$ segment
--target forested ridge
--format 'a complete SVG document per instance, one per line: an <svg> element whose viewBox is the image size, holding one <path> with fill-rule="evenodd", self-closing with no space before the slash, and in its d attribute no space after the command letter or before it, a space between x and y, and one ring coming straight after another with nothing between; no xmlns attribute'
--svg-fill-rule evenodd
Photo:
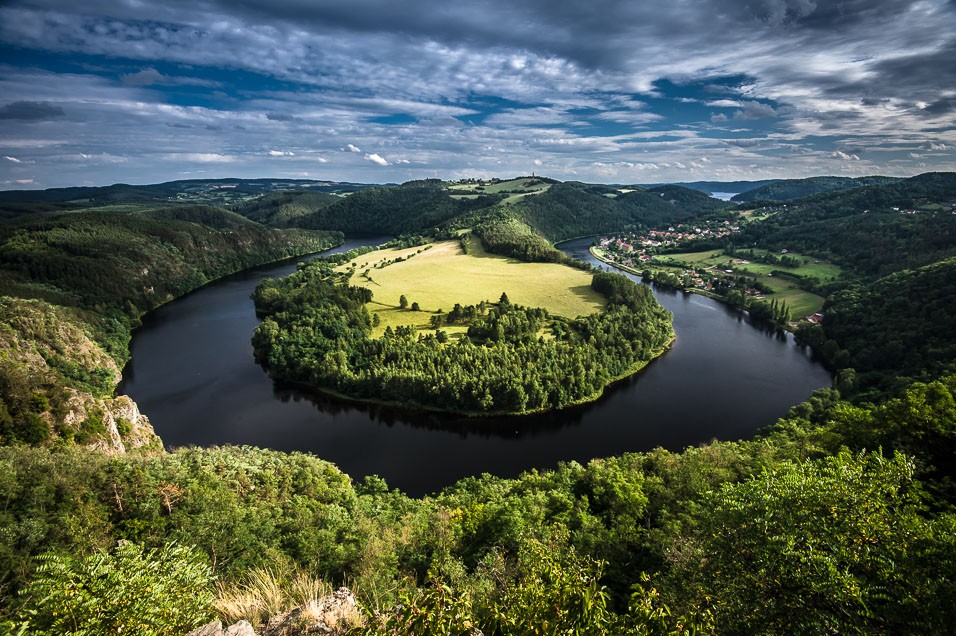
<svg viewBox="0 0 956 636"><path fill-rule="evenodd" d="M5 362L0 370L0 437L4 443L72 440L109 442L111 395L127 360L131 332L145 312L217 278L267 262L325 249L341 242L342 234L268 229L231 212L210 206L145 207L133 211L95 210L0 223L0 315L0 354ZM120 422L120 438L136 432L134 426Z"/></svg>
<svg viewBox="0 0 956 636"><path fill-rule="evenodd" d="M949 202L956 202L953 174L940 173L765 206L732 242L740 248L788 249L835 260L849 273L832 287L822 326L803 326L798 334L834 364L836 386L818 392L752 441L715 441L676 453L660 449L526 473L515 480L477 475L420 500L409 498L373 476L356 483L319 457L249 448L182 449L172 453L111 455L66 443L60 432L36 441L7 437L0 451L0 626L13 633L107 633L135 623L138 634L183 634L214 617L257 622L307 601L302 582L350 585L367 612L354 634L693 634L946 633L956 618L956 377L953 373L954 258ZM116 372L107 337L150 304L140 277L140 252L106 240L116 230L142 239L155 281L174 294L174 281L265 248L254 237L288 237L206 210L219 229L173 220L141 217L38 221L37 230L3 225L3 293L24 297L0 302L5 387L21 387L22 403L0 409L0 422L15 438L55 412L48 390L24 389L9 360L42 364L42 387L73 386L103 393ZM464 219L488 222L481 239L530 258L551 259L550 241L582 228L561 207L582 192L611 202L622 198L606 187L569 184L550 200L539 194L443 221L448 232ZM283 342L277 332L256 336L292 348L358 338L368 328L360 310L367 293L332 284L328 265L315 263L295 275L317 283L293 291L268 282L256 293L263 309L275 317L308 306L341 318L298 322L298 335ZM455 313L471 323L472 353L500 336L522 340L551 318L530 309L492 302ZM124 282L103 290L82 283L85 271L100 272L90 252L109 260ZM75 435L94 435L107 417L93 413ZM438 345L437 338L392 350L396 357ZM611 299L629 295L604 278L595 281ZM340 368L336 352L307 372ZM634 209L679 211L678 205L658 209L637 196ZM571 338L590 333L558 320ZM204 245L231 256L209 261ZM151 610L132 602L149 597Z"/></svg>
<svg viewBox="0 0 956 636"><path fill-rule="evenodd" d="M731 200L735 202L748 202L765 200L782 201L798 199L821 193L852 189L867 186L877 186L897 182L900 178L878 176L858 177L859 178L826 176L800 179L788 179L775 181L737 194Z"/></svg>

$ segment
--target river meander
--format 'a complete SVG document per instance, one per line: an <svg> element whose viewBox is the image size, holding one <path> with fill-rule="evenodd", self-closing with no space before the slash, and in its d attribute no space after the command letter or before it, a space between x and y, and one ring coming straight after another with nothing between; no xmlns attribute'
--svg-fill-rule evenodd
<svg viewBox="0 0 956 636"><path fill-rule="evenodd" d="M252 357L251 335L257 323L250 295L263 276L280 277L295 270L294 262L255 268L209 285L152 312L135 334L121 391L134 398L167 446L237 444L311 453L333 462L356 479L375 473L413 496L435 491L464 477L484 472L510 477L532 468L549 469L560 461L589 459L662 446L675 451L713 439L745 439L830 382L830 374L788 335L769 332L750 324L745 314L706 297L663 289L654 289L659 302L673 313L677 340L671 349L636 376L616 384L596 403L546 414L479 419L406 412L388 408L347 403L297 390L277 388ZM563 243L562 249L580 259L600 265L587 251L590 238ZM352 239L334 252L381 241Z"/></svg>

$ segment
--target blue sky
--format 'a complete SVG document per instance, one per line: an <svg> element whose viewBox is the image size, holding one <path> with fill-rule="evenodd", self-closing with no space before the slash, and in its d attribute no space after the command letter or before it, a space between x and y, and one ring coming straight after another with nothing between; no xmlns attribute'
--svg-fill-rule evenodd
<svg viewBox="0 0 956 636"><path fill-rule="evenodd" d="M449 179L538 173L561 179L622 183L789 178L817 175L911 174L956 168L956 0L676 0L660 1L468 0L457 1L175 0L153 3L140 0L11 0L0 5L0 189L35 188L236 176L396 182L425 177Z"/></svg>

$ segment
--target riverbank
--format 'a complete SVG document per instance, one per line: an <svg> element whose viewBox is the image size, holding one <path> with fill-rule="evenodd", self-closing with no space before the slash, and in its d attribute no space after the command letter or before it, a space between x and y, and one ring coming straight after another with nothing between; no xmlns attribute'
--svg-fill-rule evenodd
<svg viewBox="0 0 956 636"><path fill-rule="evenodd" d="M726 297L701 289L694 287L687 288L679 286L670 285L664 282L653 281L655 284L685 292L695 294L709 298L726 305L745 312L755 320L758 320L747 310L749 309L729 301ZM631 267L616 262L605 257L593 245L587 250L596 259L606 264L636 276L643 277L643 273ZM799 323L794 321L789 321L785 324L781 324L774 322L761 320L760 322L768 326L782 329L789 332L794 333Z"/></svg>

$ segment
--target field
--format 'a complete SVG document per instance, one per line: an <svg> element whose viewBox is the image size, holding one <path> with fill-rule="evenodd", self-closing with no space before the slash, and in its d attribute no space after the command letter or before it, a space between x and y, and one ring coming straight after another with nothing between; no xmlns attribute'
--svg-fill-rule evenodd
<svg viewBox="0 0 956 636"><path fill-rule="evenodd" d="M482 301L497 302L504 291L512 303L534 307L543 307L553 314L571 318L598 311L604 307L604 298L590 289L591 275L584 271L561 265L545 263L527 263L485 253L476 237L469 237L468 254L463 252L458 241L448 241L412 248L371 252L339 268L344 271L354 268L349 284L370 288L373 292L373 299L369 306L370 311L379 316L380 324L373 335L377 336L388 326L408 325L420 330L429 329L429 318L439 309L447 313L455 304L476 305ZM399 308L400 295L405 295L409 304L419 303L420 311ZM453 335L457 329L448 326L446 331ZM406 260L394 263L398 257Z"/></svg>
<svg viewBox="0 0 956 636"><path fill-rule="evenodd" d="M710 251L669 254L658 257L659 263L655 263L656 268L669 263L691 265L697 268L732 269L735 275L751 275L772 289L774 293L770 298L776 298L778 302L786 301L794 320L821 310L825 298L800 288L796 282L772 275L773 270L783 271L804 277L814 277L822 281L826 281L838 278L843 271L838 266L817 260L811 257L791 252L785 255L798 261L798 266L792 267L776 264L760 263L728 255L719 250ZM758 257L770 255L766 250L753 250Z"/></svg>
<svg viewBox="0 0 956 636"><path fill-rule="evenodd" d="M456 184L449 187L452 198L474 198L479 194L493 194L506 193L510 195L501 202L506 203L512 203L530 195L535 195L546 191L550 188L550 184L531 177L497 182L496 183L484 182L461 184Z"/></svg>

